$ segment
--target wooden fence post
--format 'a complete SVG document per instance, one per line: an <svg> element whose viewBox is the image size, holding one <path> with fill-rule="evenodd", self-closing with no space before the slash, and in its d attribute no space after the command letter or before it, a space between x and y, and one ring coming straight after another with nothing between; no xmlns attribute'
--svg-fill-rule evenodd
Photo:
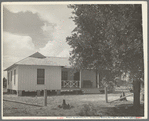
<svg viewBox="0 0 149 121"><path fill-rule="evenodd" d="M108 102L108 97L107 86L105 86L105 98L107 104Z"/></svg>
<svg viewBox="0 0 149 121"><path fill-rule="evenodd" d="M45 89L44 92L44 106L47 106L47 89Z"/></svg>

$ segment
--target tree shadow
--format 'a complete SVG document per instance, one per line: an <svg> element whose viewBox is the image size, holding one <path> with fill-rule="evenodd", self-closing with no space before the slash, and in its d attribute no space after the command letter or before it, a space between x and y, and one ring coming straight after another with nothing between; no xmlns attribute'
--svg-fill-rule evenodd
<svg viewBox="0 0 149 121"><path fill-rule="evenodd" d="M134 108L132 104L120 104L114 107L112 107L113 109L111 114L109 115L114 116L131 116L140 117L144 117L144 104L140 104L140 108L136 110L135 106Z"/></svg>

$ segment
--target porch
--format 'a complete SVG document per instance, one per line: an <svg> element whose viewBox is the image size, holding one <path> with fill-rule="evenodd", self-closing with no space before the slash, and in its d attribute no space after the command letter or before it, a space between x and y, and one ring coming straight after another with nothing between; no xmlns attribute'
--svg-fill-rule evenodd
<svg viewBox="0 0 149 121"><path fill-rule="evenodd" d="M61 90L83 90L81 89L88 90L86 89L95 90L99 90L99 87L96 85L99 85L99 75L100 74L96 75L96 72L92 70L82 70L76 71L71 68L62 68L61 73Z"/></svg>
<svg viewBox="0 0 149 121"><path fill-rule="evenodd" d="M94 87L93 87L93 83L89 80L83 80L81 83L81 80L63 80L62 79L61 84L62 89L77 89L86 88L84 89L91 88L96 88Z"/></svg>
<svg viewBox="0 0 149 121"><path fill-rule="evenodd" d="M71 68L62 68L61 73L61 89L69 89L70 90L77 89L81 88L81 84L80 81L81 83L80 76L81 75L80 72L75 70Z"/></svg>

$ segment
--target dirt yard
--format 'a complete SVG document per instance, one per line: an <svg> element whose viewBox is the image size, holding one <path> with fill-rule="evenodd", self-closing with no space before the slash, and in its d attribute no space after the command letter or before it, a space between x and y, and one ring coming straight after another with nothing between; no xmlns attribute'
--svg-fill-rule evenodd
<svg viewBox="0 0 149 121"><path fill-rule="evenodd" d="M45 108L43 105L44 100L43 96L41 97L35 97L19 96L19 97L15 95L4 95L4 99L7 100L19 101L38 105L42 107L28 105L12 102L7 101L3 101L3 116L81 116L86 115L95 116L93 115L100 116L136 116L135 112L133 111L132 110L133 97L127 97L127 100L129 101L116 101L112 103L105 103L105 95L103 94L92 94L88 95L66 95L52 96L48 96L47 101L47 105ZM60 104L61 106L64 98L66 100L66 104L68 104L73 107L70 109L63 109L58 107ZM115 99L118 99L120 95L121 94L108 94L108 100L109 102ZM139 116L143 116L143 106L139 112ZM89 113L88 114L84 114L84 111L89 111Z"/></svg>

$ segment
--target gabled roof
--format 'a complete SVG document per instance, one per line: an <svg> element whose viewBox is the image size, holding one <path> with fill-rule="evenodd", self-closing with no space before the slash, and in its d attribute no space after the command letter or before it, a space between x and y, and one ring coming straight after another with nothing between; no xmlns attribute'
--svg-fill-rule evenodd
<svg viewBox="0 0 149 121"><path fill-rule="evenodd" d="M60 66L67 67L71 67L71 66L69 62L68 58L64 57L47 57L43 55L38 52L37 52L32 55L20 61L15 63L11 66L5 69L5 71L6 71L17 65L36 65L51 66Z"/></svg>
<svg viewBox="0 0 149 121"><path fill-rule="evenodd" d="M45 58L47 57L38 52L35 53L28 57L40 58Z"/></svg>

